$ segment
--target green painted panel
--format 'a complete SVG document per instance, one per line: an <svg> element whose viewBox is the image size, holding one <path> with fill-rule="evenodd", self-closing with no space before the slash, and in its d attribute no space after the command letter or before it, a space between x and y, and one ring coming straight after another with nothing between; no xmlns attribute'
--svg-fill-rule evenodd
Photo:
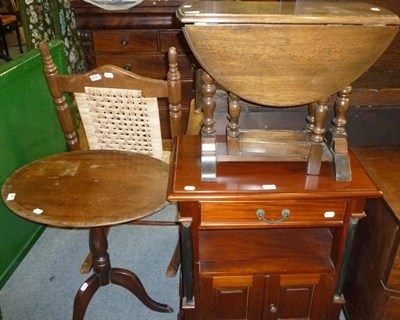
<svg viewBox="0 0 400 320"><path fill-rule="evenodd" d="M48 155L66 151L66 145L57 117L55 108L44 77L42 58L36 48L7 63L0 67L0 185L2 185L8 176L18 168L32 161ZM0 288L1 288L43 231L44 226L27 221L17 216L8 210L2 201L0 201ZM61 74L66 70L65 56L62 41L57 40L50 42L52 55L59 68Z"/></svg>

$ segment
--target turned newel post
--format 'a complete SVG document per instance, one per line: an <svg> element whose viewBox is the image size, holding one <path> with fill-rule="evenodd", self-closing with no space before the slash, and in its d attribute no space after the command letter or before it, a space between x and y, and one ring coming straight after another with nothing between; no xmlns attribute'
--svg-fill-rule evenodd
<svg viewBox="0 0 400 320"><path fill-rule="evenodd" d="M57 79L59 76L57 67L54 63L51 56L49 47L47 42L42 42L39 46L43 59L44 69L45 74L47 82L50 88L50 92L53 98L56 107L57 113L65 139L67 143L68 149L71 151L80 150L79 142L76 131L74 127L73 122L70 111L65 99L64 95L64 91L59 87L57 83Z"/></svg>
<svg viewBox="0 0 400 320"><path fill-rule="evenodd" d="M167 74L169 97L169 114L170 120L171 136L174 137L182 134L182 122L181 99L181 85L180 74L178 70L177 56L177 52L175 48L171 47L168 52L169 70Z"/></svg>

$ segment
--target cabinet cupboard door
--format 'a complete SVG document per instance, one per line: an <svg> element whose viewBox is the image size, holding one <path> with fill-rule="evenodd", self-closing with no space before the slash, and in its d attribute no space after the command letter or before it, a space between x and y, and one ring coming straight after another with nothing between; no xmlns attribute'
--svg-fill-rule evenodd
<svg viewBox="0 0 400 320"><path fill-rule="evenodd" d="M232 320L238 319L243 320L252 320L261 319L263 306L265 281L266 277L262 276L229 276L225 277L208 277L201 279L201 301L198 310L201 310L201 319Z"/></svg>
<svg viewBox="0 0 400 320"><path fill-rule="evenodd" d="M265 297L264 320L287 319L313 319L317 320L324 319L329 305L333 303L333 294L331 289L332 276L328 275L312 274L307 275L283 275L274 277L272 281L265 288Z"/></svg>
<svg viewBox="0 0 400 320"><path fill-rule="evenodd" d="M201 294L198 309L201 313L200 319L208 320L212 319L219 320L266 320L303 319L318 320L325 319L330 306L333 302L333 294L332 285L333 275L317 274L297 275L245 276L227 276L205 277L201 278Z"/></svg>

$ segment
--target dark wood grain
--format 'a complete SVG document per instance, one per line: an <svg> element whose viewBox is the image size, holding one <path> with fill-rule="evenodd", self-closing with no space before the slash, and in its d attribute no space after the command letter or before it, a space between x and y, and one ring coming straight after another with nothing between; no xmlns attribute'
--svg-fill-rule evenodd
<svg viewBox="0 0 400 320"><path fill-rule="evenodd" d="M179 220L193 233L181 239L189 246L181 254L191 261L191 265L185 265L181 285L182 305L179 319L242 319L245 314L248 319L338 319L341 307L346 302L338 285L339 279L345 278L347 268L341 266L348 251L347 239L350 221L362 217L366 197L379 198L382 194L365 172L355 157L351 154L353 181L337 182L330 163L324 163L319 176L306 176L303 162L251 162L221 163L218 169L220 173L215 182L201 182L200 169L200 136L180 136L175 140L168 192L168 200L179 202ZM286 219L281 220L281 212L285 207L293 213ZM264 210L266 220L260 221L256 212L260 209ZM191 295L194 291L194 301Z"/></svg>
<svg viewBox="0 0 400 320"><path fill-rule="evenodd" d="M166 203L166 192L168 169L168 165L161 161L147 156L132 153L115 151L78 151L57 155L37 161L26 166L15 172L4 184L2 190L3 199L7 199L9 194L15 193L15 200L5 201L8 207L23 218L40 223L57 226L72 227L87 227L111 225L127 222L148 216L163 207ZM43 210L39 215L33 212L37 209Z"/></svg>
<svg viewBox="0 0 400 320"><path fill-rule="evenodd" d="M305 163L300 162L276 163L272 162L250 163L243 162L231 163L221 163L218 168L219 174L215 183L202 182L200 168L200 136L180 136L175 146L177 156L174 160L169 190L169 200L173 201L208 200L236 200L247 199L270 200L277 199L281 200L285 198L305 199L318 197L324 199L332 197L336 198L339 196L380 197L381 193L374 183L366 176L364 170L355 157L351 155L352 171L353 177L352 181L340 182L336 181L331 163L323 163L320 176L305 175ZM276 185L276 190L271 190L267 192L263 189L263 185ZM195 190L184 190L192 186Z"/></svg>

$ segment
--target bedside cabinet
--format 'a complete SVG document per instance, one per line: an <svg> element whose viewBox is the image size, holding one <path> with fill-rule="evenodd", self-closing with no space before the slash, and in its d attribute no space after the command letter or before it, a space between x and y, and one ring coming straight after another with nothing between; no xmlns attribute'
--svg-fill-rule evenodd
<svg viewBox="0 0 400 320"><path fill-rule="evenodd" d="M190 102L192 95L194 74L197 68L195 59L187 45L181 30L181 24L175 17L175 11L185 0L145 0L138 5L128 10L114 11L105 10L80 0L74 0L72 6L76 16L77 28L81 35L87 62L89 68L106 64L112 64L141 75L156 78L164 78L168 71L167 56L168 47L175 46L178 53L178 65L182 81L182 109L184 120L187 119ZM168 120L168 107L165 101L160 101L159 105L163 139L169 139L170 135Z"/></svg>
<svg viewBox="0 0 400 320"><path fill-rule="evenodd" d="M342 281L345 277L354 223L364 216L363 209L367 198L379 198L382 194L365 173L355 158L351 155L353 179L347 182L337 182L330 163L324 163L319 176L306 175L305 163L295 162L287 163L279 162L259 163L249 162L221 163L218 168L219 172L216 182L201 182L200 138L195 136L180 136L174 145L168 199L178 202L182 235L182 270L180 319L338 319L346 297L342 293Z"/></svg>

